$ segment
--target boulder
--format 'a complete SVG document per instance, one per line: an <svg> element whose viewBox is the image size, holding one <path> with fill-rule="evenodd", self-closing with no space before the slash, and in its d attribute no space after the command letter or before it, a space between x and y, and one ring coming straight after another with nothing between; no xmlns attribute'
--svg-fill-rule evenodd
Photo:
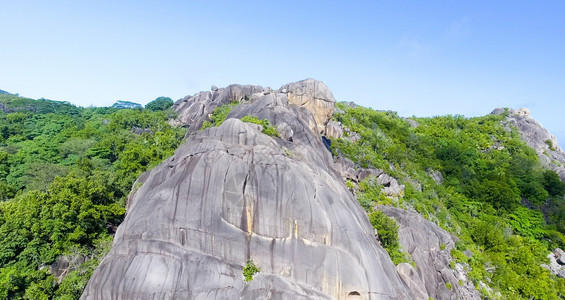
<svg viewBox="0 0 565 300"><path fill-rule="evenodd" d="M428 175L438 184L442 184L443 182L443 177L441 172L440 171L428 170Z"/></svg>
<svg viewBox="0 0 565 300"><path fill-rule="evenodd" d="M558 264L559 263L561 265L565 265L565 253L562 249L558 248L556 248L553 253Z"/></svg>
<svg viewBox="0 0 565 300"><path fill-rule="evenodd" d="M311 78L301 81L284 85L278 90L281 91L286 90L286 93L290 102L300 107L305 107L311 111L314 116L315 123L309 125L312 130L317 133L322 133L324 130L326 125L333 114L336 100L328 87L323 82Z"/></svg>
<svg viewBox="0 0 565 300"><path fill-rule="evenodd" d="M359 182L370 176L377 178L384 174L383 170L371 168L360 168L359 170L358 168L357 179Z"/></svg>
<svg viewBox="0 0 565 300"><path fill-rule="evenodd" d="M455 238L450 234L435 224L427 220L416 212L388 206L381 206L377 207L387 215L395 219L399 226L398 233L400 245L410 254L416 266L415 271L410 270L405 266L399 269L401 276L409 286L415 285L420 289L424 289L429 297L436 299L480 299L480 294L475 288L471 281L467 280L466 274L462 268L457 272L451 269L450 264L452 260L450 253L455 244ZM446 287L446 283L452 284L451 291ZM464 285L459 285L460 279Z"/></svg>
<svg viewBox="0 0 565 300"><path fill-rule="evenodd" d="M377 178L377 183L383 185L384 189L383 190L386 196L394 197L398 197L404 195L405 187L404 185L400 185L396 179L389 175L385 173L381 173Z"/></svg>
<svg viewBox="0 0 565 300"><path fill-rule="evenodd" d="M343 137L344 131L343 125L339 122L330 120L326 125L324 132L325 136L329 138L338 139Z"/></svg>
<svg viewBox="0 0 565 300"><path fill-rule="evenodd" d="M549 259L549 264L542 264L542 268L543 267L547 269L554 275L563 278L565 278L565 266L557 261L557 255L555 255L555 251L552 253L548 254L547 258Z"/></svg>

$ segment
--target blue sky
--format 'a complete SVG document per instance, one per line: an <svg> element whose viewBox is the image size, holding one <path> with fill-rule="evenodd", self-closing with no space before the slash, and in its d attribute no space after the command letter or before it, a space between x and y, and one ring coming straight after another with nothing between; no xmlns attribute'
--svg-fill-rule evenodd
<svg viewBox="0 0 565 300"><path fill-rule="evenodd" d="M0 0L0 89L30 97L63 100L82 106L107 106L119 99L145 103L159 96L168 96L175 99L207 89L213 84L221 87L232 83L255 84L277 88L286 83L310 77L325 81L339 101L351 101L377 109L398 111L403 116L426 116L452 114L475 116L488 114L496 107L529 108L533 116L557 136L561 146L565 144L565 122L562 116L565 110L565 1L376 1L50 1Z"/></svg>

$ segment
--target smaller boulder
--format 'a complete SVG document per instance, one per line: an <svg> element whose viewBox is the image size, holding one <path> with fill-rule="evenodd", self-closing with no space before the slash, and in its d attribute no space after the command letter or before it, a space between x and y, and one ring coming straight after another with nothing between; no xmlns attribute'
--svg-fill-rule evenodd
<svg viewBox="0 0 565 300"><path fill-rule="evenodd" d="M325 130L325 135L330 138L337 139L341 138L343 136L344 130L344 129L341 123L336 121L330 120L327 124Z"/></svg>
<svg viewBox="0 0 565 300"><path fill-rule="evenodd" d="M294 133L292 129L288 124L284 122L279 122L281 123L277 123L276 128L277 132L282 139L293 142L293 138Z"/></svg>
<svg viewBox="0 0 565 300"><path fill-rule="evenodd" d="M560 248L556 248L553 253L558 264L563 265L565 265L565 252L561 249Z"/></svg>

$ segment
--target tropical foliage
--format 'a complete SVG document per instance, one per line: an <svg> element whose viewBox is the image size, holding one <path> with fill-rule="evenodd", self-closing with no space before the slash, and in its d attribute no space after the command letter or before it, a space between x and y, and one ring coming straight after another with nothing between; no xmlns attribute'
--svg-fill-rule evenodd
<svg viewBox="0 0 565 300"><path fill-rule="evenodd" d="M0 299L77 299L99 261L110 248L113 232L123 218L125 201L133 183L138 176L172 154L184 137L184 129L171 127L167 122L171 111L109 108L79 108L68 103L46 100L35 100L4 94L0 98L3 108L0 117ZM49 272L49 266L63 257L69 262L71 272L61 281Z"/></svg>
<svg viewBox="0 0 565 300"><path fill-rule="evenodd" d="M483 295L490 298L498 296L509 299L555 299L565 297L565 281L552 275L540 265L546 262L549 251L558 246L565 247L565 185L555 172L544 169L539 163L536 153L521 141L517 131L508 131L502 124L505 115L491 115L475 118L467 118L458 115L427 118L415 118L405 119L390 111L380 111L338 103L339 112L332 117L345 125L345 137L332 140L333 155L344 155L360 166L382 169L405 184L404 196L386 197L375 180L366 180L357 184L348 182L350 189L356 190L359 202L369 212L373 225L388 222L383 218L377 223L376 217L382 215L374 211L375 204L382 204L413 208L429 219L459 237L454 258L468 267L470 277L478 288L483 283L491 287L492 291L483 290ZM386 226L381 236L394 238L393 226ZM430 174L440 171L444 182L438 184ZM467 249L473 254L470 258L461 254ZM394 251L388 251L394 259Z"/></svg>

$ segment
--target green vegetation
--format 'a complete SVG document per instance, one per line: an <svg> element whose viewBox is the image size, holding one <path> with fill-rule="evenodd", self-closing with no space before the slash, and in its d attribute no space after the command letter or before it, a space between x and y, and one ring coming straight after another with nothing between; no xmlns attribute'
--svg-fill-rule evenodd
<svg viewBox="0 0 565 300"><path fill-rule="evenodd" d="M521 141L516 131L507 132L501 124L504 116L496 115L474 118L466 118L462 116L448 116L428 118L413 118L417 126L411 124L393 112L376 111L358 106L354 108L339 102L338 107L343 113L336 113L332 118L343 123L349 134L357 134L362 138L353 143L346 137L332 140L333 155L343 155L363 167L379 168L397 179L406 186L404 194L394 198L386 197L375 180L365 180L356 186L358 200L372 217L376 216L375 205L382 204L413 208L460 239L452 253L453 258L469 268L468 276L478 287L479 281L487 284L506 299L552 299L565 298L565 281L552 275L540 265L546 262L548 251L558 246L565 247L565 186L556 173L542 168L535 152ZM440 171L444 179L442 184L437 184L429 174L434 171ZM469 258L462 253L469 249L473 255ZM528 208L521 205L522 199L528 203ZM390 232L395 231L391 225Z"/></svg>
<svg viewBox="0 0 565 300"><path fill-rule="evenodd" d="M370 222L377 231L379 242L380 240L381 244L389 254L392 260L395 265L405 262L409 262L411 261L407 258L408 254L402 251L400 247L398 236L398 226L395 220L389 217L380 211L376 210L377 211L372 211L369 215Z"/></svg>
<svg viewBox="0 0 565 300"><path fill-rule="evenodd" d="M263 127L262 132L263 133L273 137L279 137L279 136L277 132L276 127L272 126L268 120L266 119L261 120L256 117L248 116L244 116L241 120L241 121L260 125Z"/></svg>
<svg viewBox="0 0 565 300"><path fill-rule="evenodd" d="M217 107L211 115L210 117L210 121L204 121L204 122L201 128L202 130L208 128L212 127L219 126L223 123L233 108L239 105L239 102L235 101L234 101L227 104Z"/></svg>
<svg viewBox="0 0 565 300"><path fill-rule="evenodd" d="M545 142L548 146L550 150L555 151L554 145L553 145L552 141L548 139L548 140L545 141Z"/></svg>
<svg viewBox="0 0 565 300"><path fill-rule="evenodd" d="M201 130L212 127L220 126L225 120L232 109L240 104L238 101L233 101L233 102L217 107L211 115L209 121L204 121ZM244 116L241 121L260 125L263 127L262 132L263 133L273 137L279 137L276 127L272 126L268 120L266 119L261 120L254 116Z"/></svg>
<svg viewBox="0 0 565 300"><path fill-rule="evenodd" d="M168 97L159 97L145 105L145 108L150 110L153 111L162 111L167 109L171 107L174 103L172 99Z"/></svg>
<svg viewBox="0 0 565 300"><path fill-rule="evenodd" d="M396 222L375 208L378 204L414 208L424 216L460 238L451 252L454 261L468 268L468 277L478 286L481 281L507 299L565 299L565 280L556 277L540 266L554 247L565 247L565 185L556 173L542 168L534 151L523 143L516 132L507 132L501 124L504 116L413 118L419 126L413 126L393 112L384 112L338 104L342 112L333 116L347 127L346 132L361 136L355 143L346 138L331 140L334 155L343 155L362 166L382 169L405 185L404 193L397 197L387 197L373 176L359 183L349 180L346 187L356 192L358 201L365 208L382 244L395 264L411 261L399 246ZM123 218L126 198L136 178L172 154L183 138L186 129L171 127L167 121L173 115L171 98L159 97L142 109L134 104L121 103L135 108L79 108L68 103L42 99L34 100L10 94L0 94L0 121L0 299L77 299L99 262L111 247L113 231ZM48 267L63 256L71 262L72 270L61 282L50 273ZM219 126L238 102L217 107L203 127ZM264 134L278 136L276 128L267 121L246 115L241 121L262 125ZM243 270L244 279L249 282L260 269L250 259ZM442 184L437 184L429 174L440 170L444 180ZM486 289L481 289L485 297L492 297Z"/></svg>
<svg viewBox="0 0 565 300"><path fill-rule="evenodd" d="M110 247L114 228L122 221L126 198L136 178L143 172L153 167L172 154L183 138L185 129L168 126L168 117L174 112L133 109L101 108L79 108L64 102L45 100L35 100L4 94L0 98L6 112L0 112L0 299L78 299L91 274ZM67 257L74 268L59 284L47 267L63 256ZM72 262L87 260L82 264Z"/></svg>
<svg viewBox="0 0 565 300"><path fill-rule="evenodd" d="M251 259L249 260L248 260L246 265L243 269L243 275L245 279L246 282L248 282L252 280L254 275L259 272L260 272L260 270L254 263Z"/></svg>

